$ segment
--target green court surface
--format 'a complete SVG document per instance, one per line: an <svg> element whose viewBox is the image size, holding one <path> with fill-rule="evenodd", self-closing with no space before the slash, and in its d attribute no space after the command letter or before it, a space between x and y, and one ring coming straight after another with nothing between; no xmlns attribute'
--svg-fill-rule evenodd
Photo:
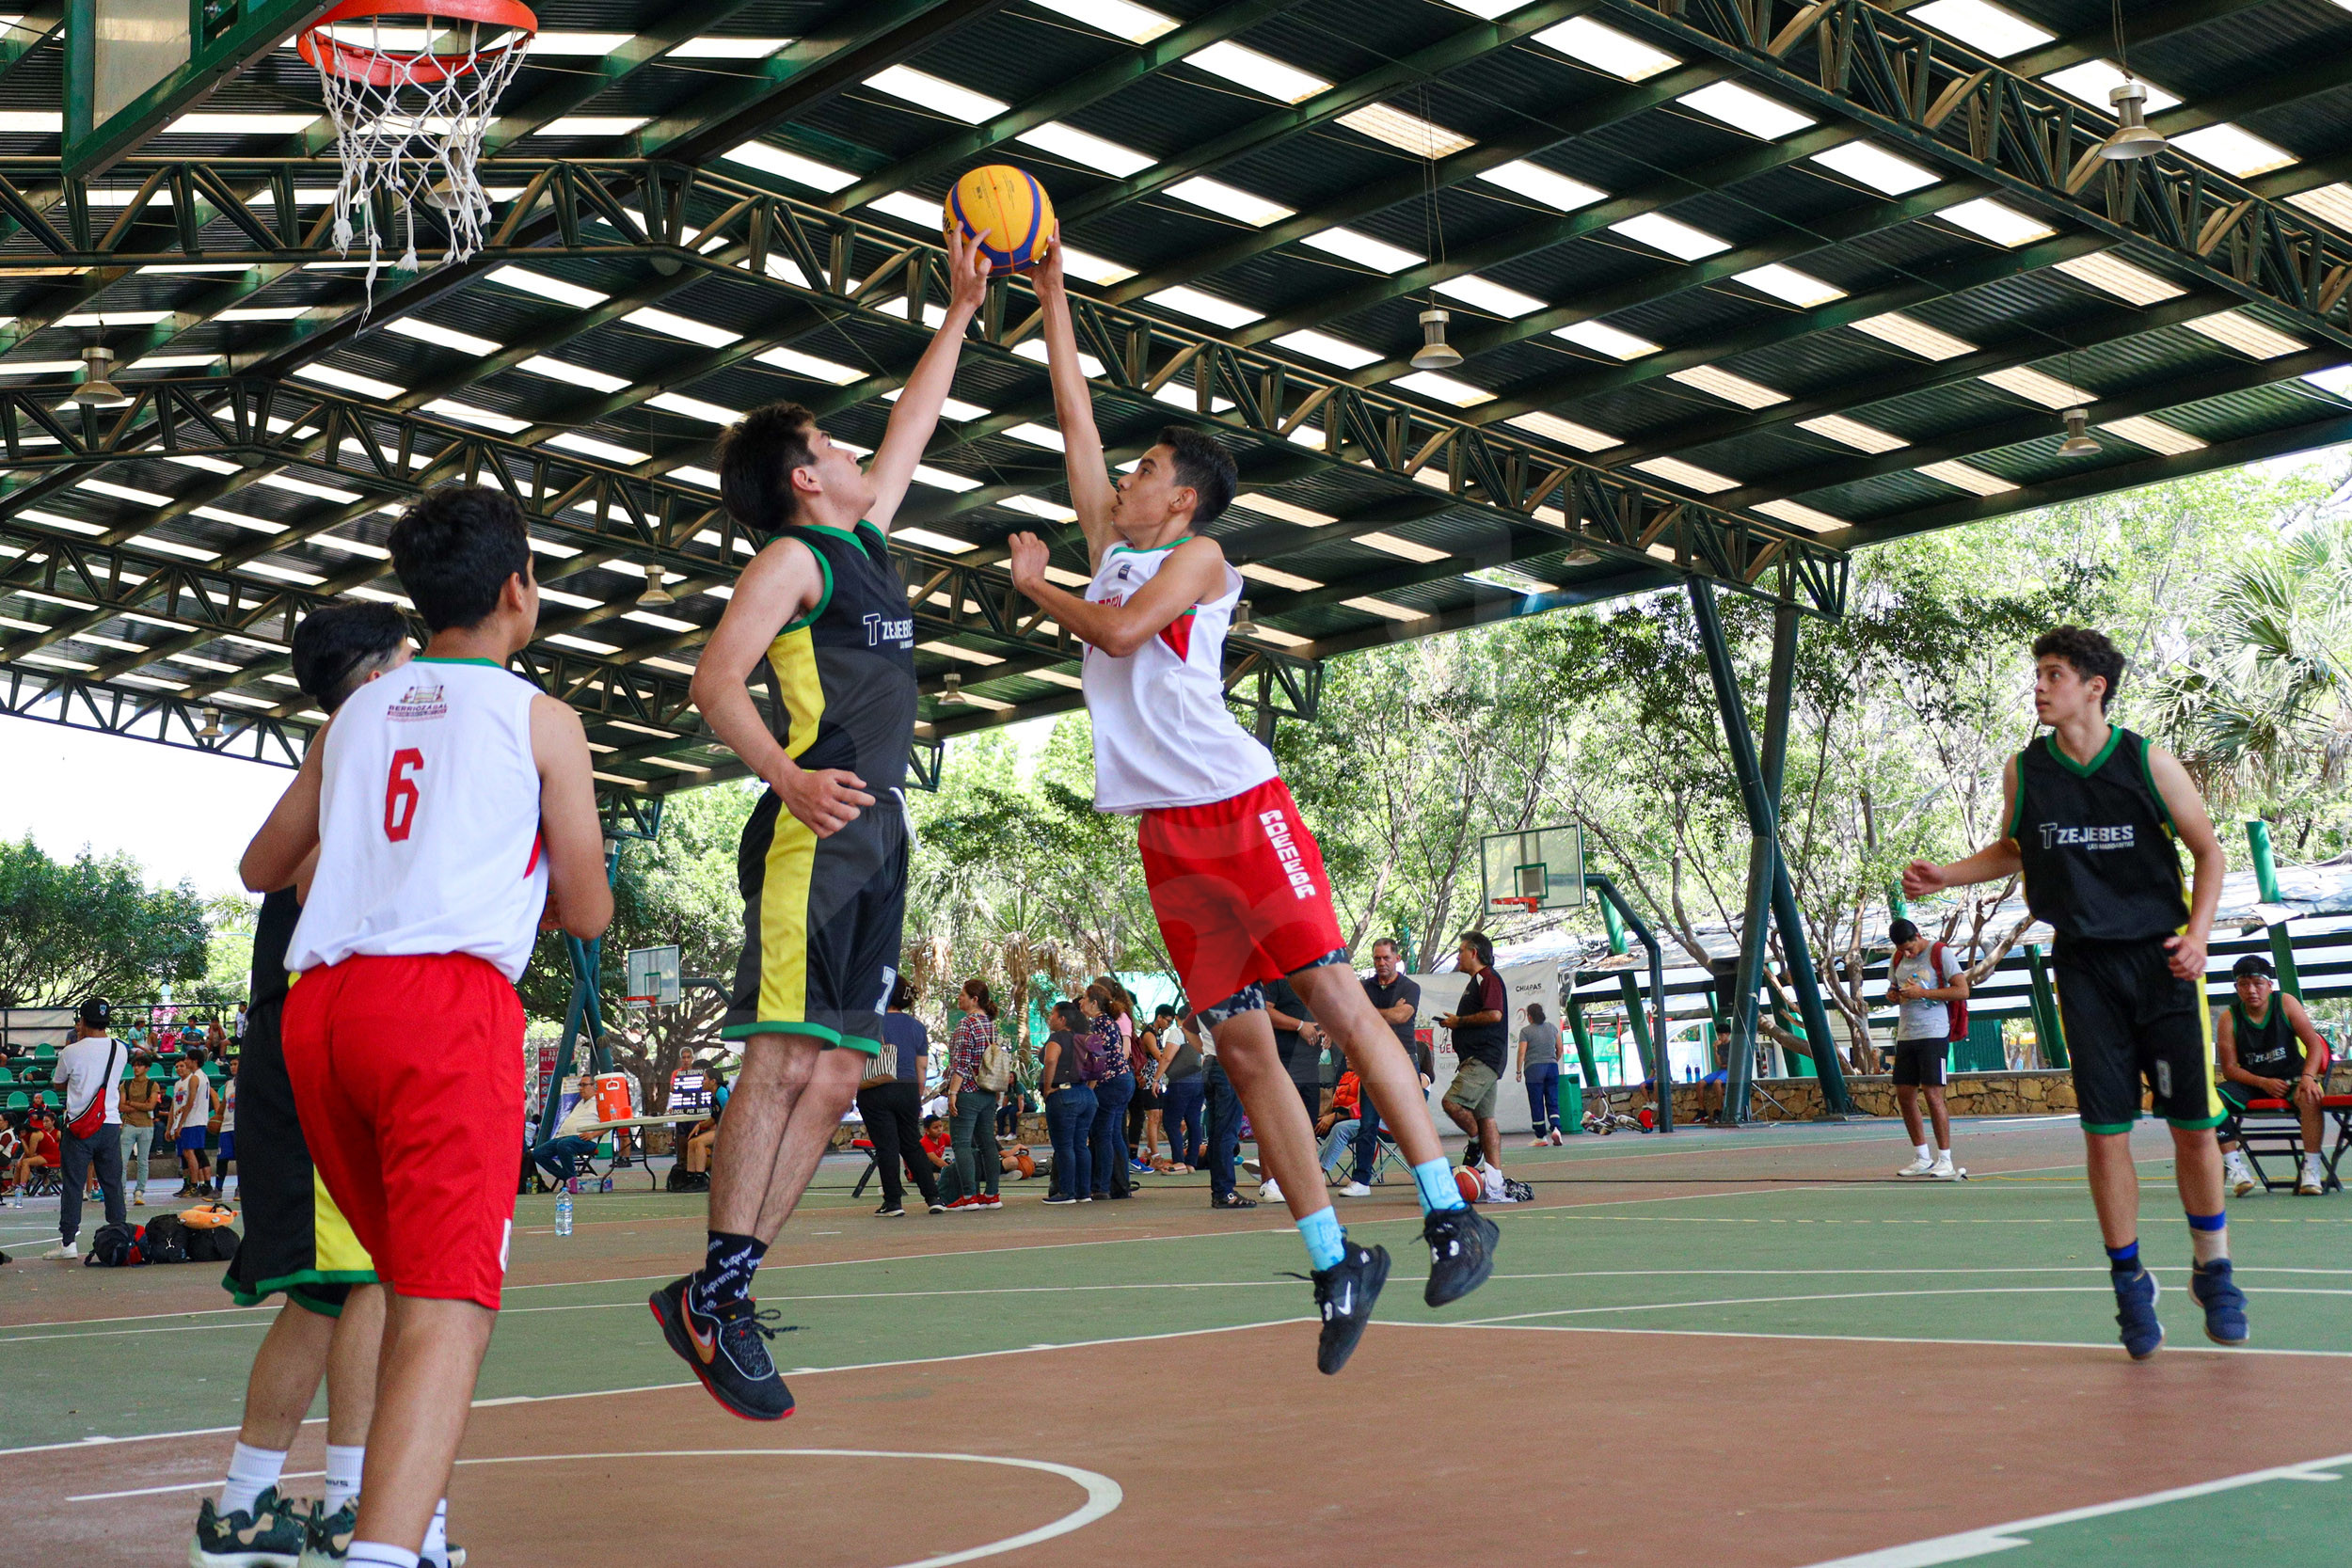
<svg viewBox="0 0 2352 1568"><path fill-rule="evenodd" d="M2054 1401L2217 1400L2303 1380L2313 1392L2300 1413L2324 1418L2352 1390L2352 1208L2342 1198L2250 1197L2232 1204L2233 1249L2252 1306L2254 1345L2233 1352L2208 1345L2185 1288L2189 1250L2157 1132L2142 1143L2144 1250L2163 1283L2168 1348L2145 1369L2131 1366L2114 1342L2111 1292L2070 1124L1992 1124L1961 1132L1973 1180L1947 1186L1892 1181L1899 1143L1883 1124L1575 1140L1563 1149L1513 1152L1509 1168L1536 1185L1534 1205L1492 1210L1504 1234L1495 1278L1472 1298L1436 1313L1421 1305L1417 1215L1396 1178L1372 1199L1340 1203L1352 1235L1391 1247L1400 1265L1379 1309L1383 1323L1486 1330L1411 1334L1415 1354L1530 1366L1565 1398L1638 1375L1674 1379L1702 1356L1725 1401L1800 1401L1749 1418L1782 1421L1793 1440L1845 1404L1878 1401L1886 1348L1932 1350L1939 1367L1983 1365L2026 1401L2045 1383ZM1298 1243L1281 1210L1212 1213L1198 1178L1147 1180L1133 1202L1044 1210L1041 1184L1009 1186L1003 1212L879 1220L847 1190L855 1167L833 1162L759 1275L759 1299L795 1329L773 1347L805 1408L858 1374L998 1355L1016 1386L1073 1347L1266 1325L1304 1358L1311 1344ZM2131 1486L2066 1490L2067 1439L2042 1434L2058 1451L2000 1455L2000 1418L1963 1422L1949 1463L2039 1473L2030 1517L2005 1490L1987 1491L1974 1529L1837 1559L1888 1568L1995 1555L2019 1568L2204 1561L2226 1542L2233 1560L2269 1564L2352 1560L2352 1488L2336 1483L2347 1444L2282 1405L2272 1421L2213 1431L2181 1481L2131 1504ZM197 1267L114 1273L36 1263L0 1271L0 1507L13 1491L8 1458L31 1448L233 1427L249 1358L271 1312L230 1308ZM551 1234L551 1198L521 1200L508 1294L478 1392L485 1405L680 1386L684 1373L645 1316L645 1295L699 1254L701 1198L619 1193L579 1199L576 1235ZM1743 1394L1737 1370L1753 1357L1812 1356L1802 1396L1763 1380ZM1978 1391L1958 1376L1946 1393L1902 1392L1926 1421L1966 1407ZM0 1246L27 1250L40 1210L0 1213ZM140 1470L118 1451L103 1465L107 1492L138 1491ZM1376 1399L1379 1372L1360 1363L1328 1389ZM1820 1561L1761 1534L1743 1561ZM594 1432L613 1418L588 1398L561 1418ZM1248 1390L1215 1387L1200 1394L1229 1413ZM2237 1482L2264 1465L2305 1466Z"/></svg>

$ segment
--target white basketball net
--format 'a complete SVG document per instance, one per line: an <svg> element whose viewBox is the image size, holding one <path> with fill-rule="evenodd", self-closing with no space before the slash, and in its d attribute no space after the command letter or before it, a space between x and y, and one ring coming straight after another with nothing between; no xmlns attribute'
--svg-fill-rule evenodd
<svg viewBox="0 0 2352 1568"><path fill-rule="evenodd" d="M337 28L336 37L345 47L370 51L385 69L356 77L322 70L323 95L336 135L341 174L335 194L333 237L339 252L347 255L356 238L368 246L368 295L392 237L379 230L377 195L388 197L401 245L399 270L418 272L416 204L421 200L437 211L450 237L444 263L461 262L478 250L493 208L477 176L477 161L499 98L522 63L532 37L501 28L463 26L433 40L439 53L384 53L414 39L414 28L382 28L360 23Z"/></svg>

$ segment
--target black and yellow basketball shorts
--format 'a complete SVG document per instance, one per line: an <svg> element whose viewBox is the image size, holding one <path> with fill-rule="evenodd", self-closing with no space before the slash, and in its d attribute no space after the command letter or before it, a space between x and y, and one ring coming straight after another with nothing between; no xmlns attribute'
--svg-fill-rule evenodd
<svg viewBox="0 0 2352 1568"><path fill-rule="evenodd" d="M2143 1083L2151 1093L2153 1113L2184 1131L2221 1126L2226 1109L2216 1084L2209 1014L2197 983L2171 974L2162 937L2125 942L2068 942L2056 949L2054 974L2081 1123L2087 1132L2126 1132L2139 1116Z"/></svg>
<svg viewBox="0 0 2352 1568"><path fill-rule="evenodd" d="M222 1283L240 1306L252 1306L281 1290L304 1307L328 1316L339 1315L351 1285L376 1282L374 1266L317 1176L301 1129L283 1056L280 1029L283 998L269 998L250 1008L237 1083L238 1159L244 1232Z"/></svg>
<svg viewBox="0 0 2352 1568"><path fill-rule="evenodd" d="M745 905L745 941L722 1036L733 1039L764 1034L801 1034L875 1055L881 1054L881 1017L896 981L903 931L910 844L902 802L896 792L884 792L842 830L822 839L785 810L772 789L761 798L743 831L738 878Z"/></svg>

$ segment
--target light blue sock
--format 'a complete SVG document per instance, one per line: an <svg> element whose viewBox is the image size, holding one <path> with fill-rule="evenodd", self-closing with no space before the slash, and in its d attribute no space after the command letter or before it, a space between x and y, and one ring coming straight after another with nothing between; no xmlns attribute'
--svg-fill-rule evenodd
<svg viewBox="0 0 2352 1568"><path fill-rule="evenodd" d="M1311 1268L1319 1272L1336 1266L1345 1257L1344 1237L1333 1209L1327 1206L1295 1222L1306 1244Z"/></svg>
<svg viewBox="0 0 2352 1568"><path fill-rule="evenodd" d="M1412 1167L1412 1173L1424 1212L1457 1209L1465 1206L1451 1167L1442 1156Z"/></svg>

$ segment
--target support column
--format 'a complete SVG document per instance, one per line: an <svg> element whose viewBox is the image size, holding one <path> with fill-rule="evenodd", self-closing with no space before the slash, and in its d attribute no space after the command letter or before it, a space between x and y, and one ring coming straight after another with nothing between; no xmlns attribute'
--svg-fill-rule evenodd
<svg viewBox="0 0 2352 1568"><path fill-rule="evenodd" d="M2062 1026L2062 1022L2044 959L2038 944L2026 943L2026 952L2029 968L2031 1006L2038 1037L2042 1043L2045 1065L2054 1069L2068 1068L2071 1064Z"/></svg>
<svg viewBox="0 0 2352 1568"><path fill-rule="evenodd" d="M1613 911L1608 921L1613 942L1621 942L1627 931L1641 943L1645 955L1651 1006L1655 1010L1655 1038L1661 1046L1667 1036L1662 953L1657 939L1645 927L1609 877L1588 870L1583 877L1586 887L1601 894L1605 910ZM1629 1005L1629 1019L1635 1030L1637 1049L1641 1050L1656 1086L1656 1127L1661 1134L1673 1132L1673 1079L1662 1050L1653 1050L1647 1038L1640 994L1630 974L1621 976L1621 983Z"/></svg>
<svg viewBox="0 0 2352 1568"><path fill-rule="evenodd" d="M2248 819L2246 828L2256 873L2260 898L2266 906L2281 904L2268 825L2264 819ZM2287 922L2283 918L2265 925L2280 985L2286 992L2300 1001L2303 995Z"/></svg>
<svg viewBox="0 0 2352 1568"><path fill-rule="evenodd" d="M611 1069L611 1059L604 1041L599 991L602 937L586 942L566 934L562 938L575 975L563 1035L560 1041L548 1094L541 1108L535 1142L545 1142L552 1133L562 1081L572 1072L576 1043L585 1036L591 1070L600 1073ZM619 842L609 837L605 842L606 872L609 883L617 878Z"/></svg>
<svg viewBox="0 0 2352 1568"><path fill-rule="evenodd" d="M1629 1025L1645 1075L1667 1084L1669 1076L1654 1050L1637 983L1630 974L1619 973L1620 993L1628 1013ZM1629 950L1627 930L1615 905L1604 898L1602 908L1607 937L1613 956L1624 956ZM1663 1030L1662 1012L1660 1026Z"/></svg>
<svg viewBox="0 0 2352 1568"><path fill-rule="evenodd" d="M1726 1116L1746 1121L1753 1064L1755 984L1759 982L1764 945L1763 921L1757 911L1764 892L1759 859L1769 864L1771 911L1780 930L1827 1115L1842 1115L1850 1108L1811 958L1809 944L1778 841L1777 798L1784 758L1798 623L1794 607L1781 606L1776 611L1772 692L1768 694L1767 752L1771 759L1769 775L1751 732L1710 585L1692 578L1689 590L1735 773L1752 832L1750 918L1741 939L1744 1034L1735 1030L1725 1092Z"/></svg>
<svg viewBox="0 0 2352 1568"><path fill-rule="evenodd" d="M1589 1027L1584 1017L1582 1002L1575 997L1572 990L1565 1006L1570 1031L1587 1089L1597 1091L1600 1088L1595 1051Z"/></svg>

